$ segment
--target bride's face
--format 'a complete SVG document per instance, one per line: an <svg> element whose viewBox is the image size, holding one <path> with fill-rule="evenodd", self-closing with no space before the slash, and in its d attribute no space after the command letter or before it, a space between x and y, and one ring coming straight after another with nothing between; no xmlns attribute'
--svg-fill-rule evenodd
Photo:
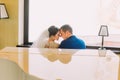
<svg viewBox="0 0 120 80"><path fill-rule="evenodd" d="M59 35L60 33L58 31L57 33L54 37L55 40L58 40L59 39Z"/></svg>

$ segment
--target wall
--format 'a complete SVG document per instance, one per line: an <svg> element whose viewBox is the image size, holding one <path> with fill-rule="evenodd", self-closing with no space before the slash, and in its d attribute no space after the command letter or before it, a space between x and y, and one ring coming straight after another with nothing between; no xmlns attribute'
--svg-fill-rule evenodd
<svg viewBox="0 0 120 80"><path fill-rule="evenodd" d="M18 15L19 13L18 17L19 15L18 20L19 20L18 23L19 26L18 31L18 37L19 35L18 40L18 45L20 45L24 43L23 39L24 35L24 0L19 0L18 4L19 2L18 6L19 4L19 6L18 10L19 8L18 12L19 11Z"/></svg>
<svg viewBox="0 0 120 80"><path fill-rule="evenodd" d="M118 80L120 80L120 65L119 63L119 77ZM120 58L120 53L118 54L117 54L119 57ZM120 59L119 61L119 62L120 63Z"/></svg>
<svg viewBox="0 0 120 80"><path fill-rule="evenodd" d="M11 0L13 1L9 0L11 1L7 0L1 0L0 3L5 3L8 11L9 17L9 19L1 19L0 22L0 49L1 49L8 46L16 46L18 43L18 0Z"/></svg>

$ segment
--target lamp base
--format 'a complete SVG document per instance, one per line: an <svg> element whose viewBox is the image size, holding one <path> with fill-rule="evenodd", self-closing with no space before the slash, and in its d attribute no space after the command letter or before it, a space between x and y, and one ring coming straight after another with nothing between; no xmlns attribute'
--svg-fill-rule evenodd
<svg viewBox="0 0 120 80"><path fill-rule="evenodd" d="M98 53L100 57L106 57L107 50L105 49L107 48L98 48Z"/></svg>

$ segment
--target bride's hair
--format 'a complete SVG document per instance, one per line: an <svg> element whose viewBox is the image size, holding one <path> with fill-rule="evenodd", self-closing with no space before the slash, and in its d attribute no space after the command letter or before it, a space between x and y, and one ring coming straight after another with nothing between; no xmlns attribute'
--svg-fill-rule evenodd
<svg viewBox="0 0 120 80"><path fill-rule="evenodd" d="M50 26L48 29L49 35L49 37L54 36L56 35L59 30L58 28L54 26Z"/></svg>

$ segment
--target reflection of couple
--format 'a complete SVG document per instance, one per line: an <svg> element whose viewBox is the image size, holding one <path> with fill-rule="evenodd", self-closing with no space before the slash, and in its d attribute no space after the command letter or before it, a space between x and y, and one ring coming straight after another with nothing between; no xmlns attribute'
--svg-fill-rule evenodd
<svg viewBox="0 0 120 80"><path fill-rule="evenodd" d="M72 59L72 55L76 53L78 50L76 49L72 50L71 48L71 50L65 49L51 49L47 50L44 48L45 49L40 49L42 55L49 60L49 61L54 62L58 60L63 63L66 64L68 64L71 60Z"/></svg>
<svg viewBox="0 0 120 80"><path fill-rule="evenodd" d="M73 34L71 26L66 24L67 25L64 25L59 29L54 26L49 27L48 30L43 33L41 37L40 35L40 37L37 41L33 43L32 47L45 48L57 48L72 49L85 49L86 48L85 43L84 41L78 38L74 35ZM63 41L59 44L54 41L59 39L59 37L62 37L63 39Z"/></svg>
<svg viewBox="0 0 120 80"><path fill-rule="evenodd" d="M57 60L58 60L63 63L66 64L70 62L72 57L72 54L66 53L62 54L54 53L49 54L51 53L47 53L43 55L50 61L53 62Z"/></svg>

